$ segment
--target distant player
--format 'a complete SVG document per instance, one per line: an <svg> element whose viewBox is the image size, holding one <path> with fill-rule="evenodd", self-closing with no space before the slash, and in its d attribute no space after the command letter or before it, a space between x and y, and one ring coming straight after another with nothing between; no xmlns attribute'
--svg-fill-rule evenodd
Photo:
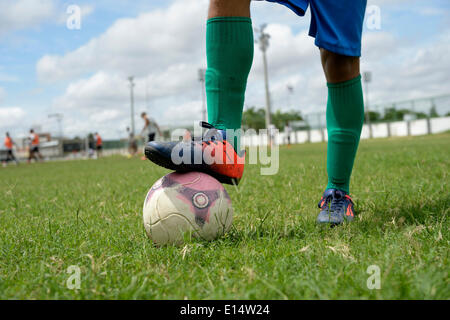
<svg viewBox="0 0 450 320"><path fill-rule="evenodd" d="M290 126L288 121L287 120L284 128L284 132L287 140L288 148L292 147L291 146L291 140L292 128Z"/></svg>
<svg viewBox="0 0 450 320"><path fill-rule="evenodd" d="M13 147L15 144L15 143L10 136L8 132L6 132L6 136L4 141L4 145L6 149L7 153L7 157L5 162L4 165L6 165L6 163L10 161L14 161L17 164L19 164L19 162L15 156L13 152Z"/></svg>
<svg viewBox="0 0 450 320"><path fill-rule="evenodd" d="M138 150L137 143L134 133L132 132L131 131L129 127L127 127L128 139L128 151L130 155L131 156L135 156L137 153L137 148Z"/></svg>
<svg viewBox="0 0 450 320"><path fill-rule="evenodd" d="M28 163L31 163L31 159L35 159L35 161L43 160L43 156L41 154L39 149L40 145L39 135L35 133L33 129L30 129L30 134L28 138L29 144L29 154Z"/></svg>
<svg viewBox="0 0 450 320"><path fill-rule="evenodd" d="M311 16L309 35L315 38L315 43L319 50L328 89L327 120L328 144L327 160L328 182L319 204L320 211L317 219L317 223L334 225L353 220L354 216L353 202L349 195L350 178L360 138L364 117L364 110L360 71L361 39L366 0L269 0L286 6L299 16L303 16L310 6ZM194 152L187 158L183 153L183 162L171 161L172 150L181 146L179 142L149 143L146 148L146 155L148 159L166 168L179 171L203 171L226 183L238 183L242 176L244 168L242 161L245 155L240 149L240 139L227 138L227 129L240 129L247 81L253 60L254 46L253 28L250 16L250 0L210 0L208 19L206 26L206 53L207 59L206 84L208 115L209 123L203 122L202 126L209 129L202 141L192 141L192 150L201 149L211 154L211 148L222 154L224 159L232 159L235 165L214 163L193 164Z"/></svg>
<svg viewBox="0 0 450 320"><path fill-rule="evenodd" d="M142 130L141 131L141 135L144 139L144 141L145 145L149 143L150 142L155 141L156 136L157 132L161 137L162 134L160 129L157 123L144 112L141 113L141 118L142 118L144 122L144 126ZM143 161L147 158L143 157L142 159Z"/></svg>
<svg viewBox="0 0 450 320"><path fill-rule="evenodd" d="M141 117L144 121L144 126L141 132L141 136L143 136L146 144L149 142L154 141L157 133L160 135L162 135L161 131L157 123L151 118L149 118L145 111L141 115Z"/></svg>
<svg viewBox="0 0 450 320"><path fill-rule="evenodd" d="M271 147L272 146L276 144L275 138L276 136L276 131L277 129L275 125L274 124L270 124L268 129L268 133L270 141L269 143Z"/></svg>
<svg viewBox="0 0 450 320"><path fill-rule="evenodd" d="M97 131L94 136L96 149L97 157L100 158L102 154L103 146L103 142L101 136L100 136Z"/></svg>

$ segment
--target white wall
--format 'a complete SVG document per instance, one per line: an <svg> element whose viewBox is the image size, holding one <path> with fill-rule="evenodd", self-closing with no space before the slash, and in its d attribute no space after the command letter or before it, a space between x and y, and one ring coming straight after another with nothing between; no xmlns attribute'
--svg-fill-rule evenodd
<svg viewBox="0 0 450 320"><path fill-rule="evenodd" d="M388 137L388 124L390 127L390 132L392 137L408 136L408 125L406 121L396 121L398 122L384 123L378 123L372 125L373 138L383 138ZM441 133L450 130L450 117L443 117L441 118L434 118L430 119L431 133ZM410 134L413 136L423 135L428 134L428 128L427 119L422 119L418 120L410 121ZM243 144L246 146L255 146L263 144L267 144L267 138L263 136L254 135L243 137ZM320 130L315 129L310 131L310 138L312 143L318 142L327 141L327 131L323 129L323 137ZM291 143L304 143L308 142L308 131L298 131L291 134ZM364 124L361 135L361 139L365 139L369 138L369 127ZM286 144L287 140L284 133L280 133L277 139L277 144Z"/></svg>

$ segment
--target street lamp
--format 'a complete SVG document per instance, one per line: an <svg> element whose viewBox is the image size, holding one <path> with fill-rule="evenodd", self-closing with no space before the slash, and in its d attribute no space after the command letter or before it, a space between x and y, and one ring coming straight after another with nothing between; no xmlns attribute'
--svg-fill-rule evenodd
<svg viewBox="0 0 450 320"><path fill-rule="evenodd" d="M288 108L291 109L291 95L292 95L294 91L294 87L292 85L288 84L287 86L288 96L287 95L288 99Z"/></svg>
<svg viewBox="0 0 450 320"><path fill-rule="evenodd" d="M207 122L207 113L206 109L205 92L205 79L206 69L202 69L202 68L198 70L198 80L200 81L202 90L202 117L203 121Z"/></svg>
<svg viewBox="0 0 450 320"><path fill-rule="evenodd" d="M130 83L129 85L130 87L130 98L131 116L131 131L134 137L135 132L135 128L134 109L134 95L133 90L135 85L133 76L129 76L128 79Z"/></svg>
<svg viewBox="0 0 450 320"><path fill-rule="evenodd" d="M63 130L62 126L63 114L59 113L54 113L56 114L52 114L48 115L48 118L55 118L58 123L59 138L62 139L63 139Z"/></svg>
<svg viewBox="0 0 450 320"><path fill-rule="evenodd" d="M369 98L369 84L372 80L372 73L369 71L367 71L363 73L363 79L365 86L365 102L366 114L365 119L366 117L366 123L368 124L369 128L369 138L372 138L373 136L372 128L371 123L370 117Z"/></svg>
<svg viewBox="0 0 450 320"><path fill-rule="evenodd" d="M263 55L264 77L265 81L266 103L266 113L265 118L266 124L266 128L269 128L271 121L271 103L269 86L267 61L266 52L269 46L270 35L264 32L264 31L267 26L265 23L259 29L255 28L255 31L260 34L256 42L258 43Z"/></svg>

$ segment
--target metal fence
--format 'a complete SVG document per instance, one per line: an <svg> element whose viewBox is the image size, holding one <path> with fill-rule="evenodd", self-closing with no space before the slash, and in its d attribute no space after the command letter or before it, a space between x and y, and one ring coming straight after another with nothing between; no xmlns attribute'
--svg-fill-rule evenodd
<svg viewBox="0 0 450 320"><path fill-rule="evenodd" d="M366 106L366 114L365 125L389 122L404 121L410 122L414 120L450 116L450 95L443 95L439 96L393 102L382 103ZM326 115L325 111L320 112L305 114L304 118L310 129L326 129Z"/></svg>

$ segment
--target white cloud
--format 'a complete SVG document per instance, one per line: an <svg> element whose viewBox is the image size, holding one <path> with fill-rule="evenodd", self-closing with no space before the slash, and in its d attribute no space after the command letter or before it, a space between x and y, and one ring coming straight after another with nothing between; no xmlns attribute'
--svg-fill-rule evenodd
<svg viewBox="0 0 450 320"><path fill-rule="evenodd" d="M205 66L205 25L207 1L189 0L177 0L166 8L143 13L134 18L119 19L103 33L97 36L75 50L62 55L46 55L38 61L36 68L39 79L44 82L71 81L63 93L53 101L53 109L65 113L65 133L72 134L102 131L104 136L117 136L118 131L123 131L130 121L128 75L136 75L135 100L136 115L146 109L157 121L172 126L190 124L201 117L201 91L197 76L197 68ZM263 22L270 22L266 30L271 36L268 58L273 110L293 108L305 112L317 112L325 109L327 96L326 81L321 67L319 50L314 46L314 39L307 35L309 21L306 17L300 20L284 7L260 2L252 20L255 26ZM362 71L372 70L374 80L371 86L370 97L373 102L401 99L443 93L450 79L446 71L450 69L449 39L444 37L420 44L406 43L391 30L385 28L381 31L366 31L363 36ZM262 58L259 48L255 45L254 61L246 92L246 105L260 107L265 105ZM290 95L286 87L290 83L294 88L294 93ZM378 3L388 7L388 1L378 1ZM136 116L136 124L140 126L139 118Z"/></svg>
<svg viewBox="0 0 450 320"><path fill-rule="evenodd" d="M435 96L449 93L447 84L450 80L450 76L448 72L450 69L450 40L449 35L445 35L435 38L435 40L427 45L418 44L406 45L390 45L389 41L384 45L380 42L377 50L376 46L366 50L373 50L377 51L369 54L373 56L373 59L363 60L362 70L370 70L373 74L373 81L370 85L370 97L373 102L394 102L399 100L403 100Z"/></svg>
<svg viewBox="0 0 450 320"><path fill-rule="evenodd" d="M17 126L22 126L23 120L25 119L26 113L22 108L18 107L0 107L0 129L5 131L9 129L13 128Z"/></svg>
<svg viewBox="0 0 450 320"><path fill-rule="evenodd" d="M63 56L53 55L46 55L37 62L37 74L41 81L55 81L63 79L68 79L90 72L94 69L119 73L123 76L133 74L137 76L143 76L150 72L161 72L170 66L182 62L186 63L195 62L202 51L202 46L204 35L204 30L203 26L206 15L206 1L190 0L176 1L165 10L155 10L141 14L135 18L124 18L118 20L100 36L92 39L85 45ZM185 17L197 17L188 19Z"/></svg>
<svg viewBox="0 0 450 320"><path fill-rule="evenodd" d="M2 0L0 3L0 35L4 34L10 31L34 27L46 21L55 14L55 4L53 0Z"/></svg>
<svg viewBox="0 0 450 320"><path fill-rule="evenodd" d="M166 119L171 119L173 125L191 125L196 122L200 121L202 114L202 103L199 99L194 101L188 101L182 104L176 104L168 106L163 113L163 117Z"/></svg>

